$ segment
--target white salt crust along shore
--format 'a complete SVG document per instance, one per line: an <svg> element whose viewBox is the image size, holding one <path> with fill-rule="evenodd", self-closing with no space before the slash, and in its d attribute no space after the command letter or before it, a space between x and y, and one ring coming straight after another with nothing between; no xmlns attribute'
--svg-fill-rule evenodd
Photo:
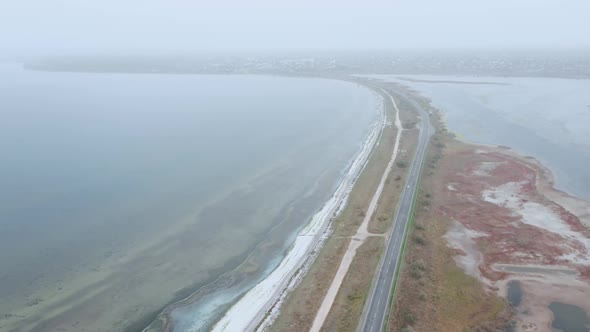
<svg viewBox="0 0 590 332"><path fill-rule="evenodd" d="M363 245L368 237L381 234L373 234L368 231L369 223L373 216L377 207L378 202L384 189L386 181L393 168L394 163L397 157L403 128L402 127L399 115L399 110L393 97L390 94L389 97L395 110L395 126L397 131L394 145L391 157L387 165L382 174L380 182L370 202L364 218L356 233L352 238L339 266L335 276L321 305L317 312L313 323L310 332L319 332L325 321L335 300L339 290L359 248Z"/></svg>
<svg viewBox="0 0 590 332"><path fill-rule="evenodd" d="M283 298L297 283L316 256L314 252L321 248L329 230L329 224L342 210L346 204L350 191L364 168L378 140L385 125L385 117L384 104L381 102L381 114L373 129L363 143L359 152L354 159L333 195L313 217L310 222L297 236L291 248L280 264L273 272L244 295L238 302L233 305L219 322L213 327L212 331L254 331L257 327L262 328L269 323L268 318L276 316Z"/></svg>

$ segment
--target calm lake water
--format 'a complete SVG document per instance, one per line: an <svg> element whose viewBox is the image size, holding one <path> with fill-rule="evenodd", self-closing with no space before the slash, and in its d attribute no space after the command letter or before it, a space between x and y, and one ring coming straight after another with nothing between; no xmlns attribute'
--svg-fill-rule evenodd
<svg viewBox="0 0 590 332"><path fill-rule="evenodd" d="M26 71L17 65L0 65L0 314L0 330L66 330L113 331L144 324L167 303L188 294L237 266L262 240L272 239L245 276L259 278L280 260L292 237L331 194L348 163L354 156L378 115L379 100L372 92L349 83L328 80L250 76L218 76L68 73Z"/></svg>
<svg viewBox="0 0 590 332"><path fill-rule="evenodd" d="M450 130L458 134L461 138L478 143L508 146L525 155L533 156L554 172L557 187L582 198L590 199L590 128L590 80L561 79L553 78L520 78L405 75L403 76L374 76L409 86L432 100L433 105L442 111Z"/></svg>

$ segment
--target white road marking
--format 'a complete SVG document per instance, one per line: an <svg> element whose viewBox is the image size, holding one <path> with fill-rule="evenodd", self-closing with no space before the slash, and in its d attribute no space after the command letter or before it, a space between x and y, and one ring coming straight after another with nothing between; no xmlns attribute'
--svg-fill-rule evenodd
<svg viewBox="0 0 590 332"><path fill-rule="evenodd" d="M418 147L412 165L407 184L412 186L412 190L408 191L404 190L401 197L402 201L401 205L405 211L403 214L397 214L395 219L394 232L401 231L397 226L402 224L397 222L403 218L406 221L401 229L404 233L398 235L392 247L388 245L386 256L395 252L398 254L395 258L394 272L397 268L397 265L401 254L400 250L401 246L396 246L400 236L405 235L411 211L408 211L413 201L413 197L416 193L416 189L418 174L413 174L420 171L425 153L424 149L427 143L427 139L430 135L430 125L428 124L421 129L420 136L421 143ZM373 308L374 298L372 295L368 310L376 310L381 313L382 308ZM385 313L380 316L379 331L382 329L384 321L388 314ZM377 287L371 291L375 292L379 286L383 286L385 279L378 278ZM422 114L422 108L414 102L410 102L415 109ZM373 318L369 325L369 331L375 330L375 322ZM388 93L394 105L396 105L392 95ZM393 279L389 286L390 292L393 285ZM390 259L386 274L389 274ZM383 276L382 270L376 272ZM421 121L429 121L422 118ZM383 293L383 289L381 289L381 294ZM383 310L387 309L386 305ZM366 325L362 327L366 329ZM379 304L381 299L379 299Z"/></svg>

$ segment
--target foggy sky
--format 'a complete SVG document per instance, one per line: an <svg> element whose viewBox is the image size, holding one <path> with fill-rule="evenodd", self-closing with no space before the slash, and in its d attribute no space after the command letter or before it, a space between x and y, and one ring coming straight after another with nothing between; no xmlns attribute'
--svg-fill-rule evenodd
<svg viewBox="0 0 590 332"><path fill-rule="evenodd" d="M258 0L248 1L238 0L37 0L0 0L0 55L38 55L68 53L191 52L206 50L360 49L439 48L553 48L590 48L590 0L585 0L367 0L363 1L337 0L310 0L288 1Z"/></svg>

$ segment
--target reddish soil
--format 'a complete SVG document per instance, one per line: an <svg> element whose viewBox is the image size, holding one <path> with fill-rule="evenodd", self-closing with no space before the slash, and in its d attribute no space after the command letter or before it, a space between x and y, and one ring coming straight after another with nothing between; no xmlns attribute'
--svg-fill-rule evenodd
<svg viewBox="0 0 590 332"><path fill-rule="evenodd" d="M476 151L468 150L455 154L452 159L446 159L446 163L462 164L461 169L448 175L446 179L452 189L446 188L447 195L443 198L443 205L438 207L443 214L463 224L467 228L488 235L474 238L485 257L485 264L479 267L483 275L491 280L498 280L498 274L493 272L490 266L495 263L567 265L580 270L588 268L559 258L570 252L570 248L564 247L564 242L571 242L570 246L577 248L587 254L584 247L579 243L554 232L521 222L522 217L509 208L482 200L482 192L487 189L497 187L507 183L515 182L522 183L521 189L517 194L522 203L533 202L540 203L554 211L572 230L584 234L587 230L576 216L555 203L546 199L536 192L536 173L534 168L493 150L482 150L481 148ZM476 175L482 163L498 163L485 175Z"/></svg>
<svg viewBox="0 0 590 332"><path fill-rule="evenodd" d="M575 304L590 312L590 301L580 301L579 294L588 294L590 290L590 232L579 216L547 197L565 197L587 207L577 199L569 197L564 193L553 190L546 180L552 177L534 161L516 157L512 152L490 147L475 147L459 144L441 160L441 188L432 188L439 195L434 210L464 226L456 228L448 243L457 255L454 259L466 272L481 280L490 291L506 297L506 283L510 280L519 280L525 292L523 302L515 311L528 313L518 316L517 330L550 330L551 314L545 307L553 301ZM495 264L535 266L541 270L515 273L511 270L501 269ZM555 268L566 269L569 273L555 274L550 271ZM476 245L465 244L472 240ZM472 270L467 265L472 264ZM467 259L473 257L481 259Z"/></svg>
<svg viewBox="0 0 590 332"><path fill-rule="evenodd" d="M410 91L413 96L425 107L433 110L433 123L438 130L429 150L428 165L421 179L421 191L416 210L416 226L410 236L424 239L418 244L410 240L405 255L389 331L398 331L411 326L415 331L493 331L504 330L508 324L516 331L552 331L553 314L547 306L554 301L575 305L590 313L590 203L555 189L553 176L550 171L533 158L518 155L506 147L476 146L457 141L447 130L438 112L432 108L429 101ZM523 294L520 304L510 307L507 297L507 283L514 280L520 284Z"/></svg>

